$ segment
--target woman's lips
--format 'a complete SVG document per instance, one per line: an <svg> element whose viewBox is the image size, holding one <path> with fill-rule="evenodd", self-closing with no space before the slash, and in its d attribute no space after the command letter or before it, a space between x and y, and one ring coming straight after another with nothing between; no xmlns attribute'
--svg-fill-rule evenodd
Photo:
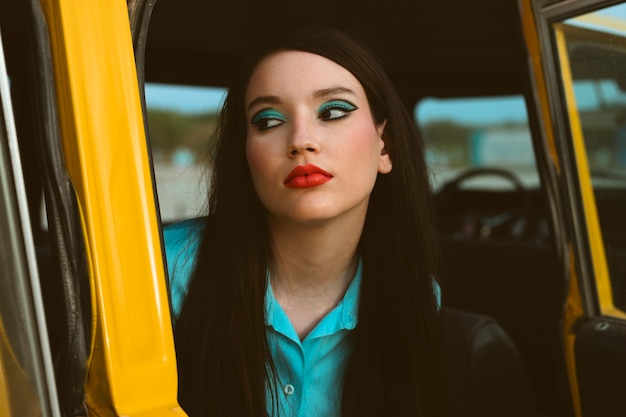
<svg viewBox="0 0 626 417"><path fill-rule="evenodd" d="M331 180L333 176L322 169L312 164L309 164L297 167L292 170L284 181L284 185L289 188L306 188L321 185Z"/></svg>

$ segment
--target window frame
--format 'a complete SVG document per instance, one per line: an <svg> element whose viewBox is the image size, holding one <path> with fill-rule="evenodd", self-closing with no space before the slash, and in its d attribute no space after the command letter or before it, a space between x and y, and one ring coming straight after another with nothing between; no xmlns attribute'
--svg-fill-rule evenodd
<svg viewBox="0 0 626 417"><path fill-rule="evenodd" d="M606 262L598 240L599 226L586 158L582 166L577 165L586 150L580 141L576 117L572 118L567 105L573 94L572 85L564 85L562 77L564 69L561 61L558 35L553 29L554 25L569 18L621 2L585 0L566 2L548 2L544 0L536 0L529 4L522 2L524 12L532 17L532 24L526 25L525 34L535 81L535 101L542 114L545 125L544 139L554 161L557 198L556 214L563 228L563 255L565 276L569 279L568 297L564 307L564 317L562 331L573 413L576 417L615 414L615 399L621 395L619 380L626 371L626 356L622 350L615 348L626 344L626 319L603 315L597 300L596 281L596 267Z"/></svg>
<svg viewBox="0 0 626 417"><path fill-rule="evenodd" d="M6 279L3 283L4 289L1 294L14 306L9 313L0 310L0 371L0 395L3 415L12 416L36 410L43 416L60 416L56 385L50 349L34 244L29 215L16 130L2 40L0 35L0 142L0 206L0 226L3 243L0 256L5 260L0 265ZM20 404L11 404L18 393L21 398ZM12 326L17 332L10 332Z"/></svg>

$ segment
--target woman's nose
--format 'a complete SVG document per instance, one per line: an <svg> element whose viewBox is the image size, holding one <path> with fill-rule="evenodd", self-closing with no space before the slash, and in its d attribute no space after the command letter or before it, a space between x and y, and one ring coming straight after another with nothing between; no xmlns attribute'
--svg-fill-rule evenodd
<svg viewBox="0 0 626 417"><path fill-rule="evenodd" d="M312 122L305 119L296 120L292 125L291 135L288 146L288 152L291 157L306 153L316 153L320 151L319 141L317 140Z"/></svg>

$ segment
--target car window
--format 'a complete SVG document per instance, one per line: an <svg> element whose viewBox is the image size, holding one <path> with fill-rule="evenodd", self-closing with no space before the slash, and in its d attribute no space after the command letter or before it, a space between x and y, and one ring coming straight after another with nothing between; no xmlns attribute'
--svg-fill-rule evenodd
<svg viewBox="0 0 626 417"><path fill-rule="evenodd" d="M626 309L626 208L626 74L623 70L626 66L626 5L618 5L569 19L556 26L557 43L560 49L559 56L574 145L577 157L577 166L583 200L587 187L589 187L590 202L585 203L585 217L591 222L598 221L600 227L598 241L594 242L593 225L589 224L590 244L594 265L594 277L601 311L606 314L623 316Z"/></svg>
<svg viewBox="0 0 626 417"><path fill-rule="evenodd" d="M209 181L208 170L211 164L212 139L215 129L218 115L226 93L226 89L218 88L147 83L145 87L149 132L161 218L164 223L170 223L183 218L197 216L204 212Z"/></svg>
<svg viewBox="0 0 626 417"><path fill-rule="evenodd" d="M424 139L428 165L436 198L440 235L454 239L486 239L523 240L545 243L550 237L544 199L539 186L539 179L524 98L520 96L477 97L443 99L427 98L418 103L415 109L415 117Z"/></svg>
<svg viewBox="0 0 626 417"><path fill-rule="evenodd" d="M439 189L444 183L469 170L479 168L495 168L508 170L518 177L523 184L530 187L536 187L539 182L524 99L520 96L507 96L505 97L485 97L445 99L427 98L419 102L415 109L415 116L420 128L426 145L428 161L435 189ZM467 183L476 187L489 189L507 187L506 182L501 179L484 176Z"/></svg>

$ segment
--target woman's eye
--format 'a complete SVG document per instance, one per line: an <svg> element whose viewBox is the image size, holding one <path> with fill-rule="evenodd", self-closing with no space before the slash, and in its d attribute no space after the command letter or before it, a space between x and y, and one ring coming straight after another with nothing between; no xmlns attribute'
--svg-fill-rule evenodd
<svg viewBox="0 0 626 417"><path fill-rule="evenodd" d="M358 108L352 104L346 101L340 100L334 100L323 104L319 109L319 115L320 119L325 120L333 120L340 119L346 117L353 111L357 110Z"/></svg>
<svg viewBox="0 0 626 417"><path fill-rule="evenodd" d="M259 112L252 117L251 123L260 130L266 130L280 125L286 122L285 117L279 112L275 110L267 109Z"/></svg>

